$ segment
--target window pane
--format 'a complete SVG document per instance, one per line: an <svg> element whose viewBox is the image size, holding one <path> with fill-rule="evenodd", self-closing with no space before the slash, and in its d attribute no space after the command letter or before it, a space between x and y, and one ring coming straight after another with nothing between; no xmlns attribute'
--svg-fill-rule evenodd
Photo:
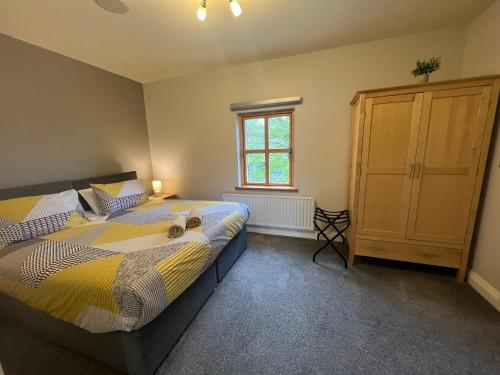
<svg viewBox="0 0 500 375"><path fill-rule="evenodd" d="M244 123L245 123L245 136L246 138L245 143L246 149L251 150L261 150L265 149L265 122L264 118L255 118L253 119L246 119Z"/></svg>
<svg viewBox="0 0 500 375"><path fill-rule="evenodd" d="M247 183L266 183L265 153L253 153L251 154L246 154Z"/></svg>
<svg viewBox="0 0 500 375"><path fill-rule="evenodd" d="M289 153L270 153L269 156L270 180L270 183L276 183L289 184Z"/></svg>
<svg viewBox="0 0 500 375"><path fill-rule="evenodd" d="M290 146L290 116L280 116L278 117L272 117L268 119L269 135L269 149L288 149Z"/></svg>

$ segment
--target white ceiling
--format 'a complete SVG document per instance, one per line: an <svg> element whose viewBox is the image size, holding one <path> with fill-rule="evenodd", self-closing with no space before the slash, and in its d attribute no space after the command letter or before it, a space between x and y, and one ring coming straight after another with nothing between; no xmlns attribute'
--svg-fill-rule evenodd
<svg viewBox="0 0 500 375"><path fill-rule="evenodd" d="M244 13L236 19L230 11L227 0L208 0L207 18L203 23L196 19L197 0L127 0L131 10L126 14L119 15L106 12L97 6L93 0L0 0L0 32L138 81L145 82L212 69L225 65L232 65L287 56L361 42L444 27L465 25L489 6L495 0L238 0Z"/></svg>

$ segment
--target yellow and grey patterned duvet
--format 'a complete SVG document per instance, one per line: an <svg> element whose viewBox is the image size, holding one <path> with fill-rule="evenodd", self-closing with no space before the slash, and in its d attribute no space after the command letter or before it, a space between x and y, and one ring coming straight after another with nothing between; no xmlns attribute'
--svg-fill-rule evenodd
<svg viewBox="0 0 500 375"><path fill-rule="evenodd" d="M186 289L212 264L226 244L241 231L248 217L248 207L236 203L174 200L166 202L150 202L109 216L100 220L69 228L38 238L17 243L0 249L0 291L50 315L55 318L72 323L93 333L107 332L119 330L129 331L141 328L156 317ZM192 208L200 208L203 215L202 226L187 230L183 236L174 240L168 238L167 231L177 215L187 215Z"/></svg>

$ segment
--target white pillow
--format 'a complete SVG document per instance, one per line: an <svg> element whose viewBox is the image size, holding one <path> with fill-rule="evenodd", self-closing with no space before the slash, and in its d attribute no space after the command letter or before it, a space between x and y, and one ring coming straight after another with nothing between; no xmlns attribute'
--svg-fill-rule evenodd
<svg viewBox="0 0 500 375"><path fill-rule="evenodd" d="M87 211L85 211L83 215L84 215L87 220L91 222L105 222L109 215L101 216L97 215L91 210Z"/></svg>
<svg viewBox="0 0 500 375"><path fill-rule="evenodd" d="M88 204L92 210L96 215L101 215L99 207L98 197L97 196L92 188L86 188L88 189L79 190L78 192L84 199Z"/></svg>

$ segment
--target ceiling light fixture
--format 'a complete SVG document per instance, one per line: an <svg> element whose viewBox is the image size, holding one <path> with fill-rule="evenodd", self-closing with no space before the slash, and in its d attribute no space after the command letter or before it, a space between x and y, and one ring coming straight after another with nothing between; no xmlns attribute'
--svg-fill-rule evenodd
<svg viewBox="0 0 500 375"><path fill-rule="evenodd" d="M200 21L204 21L206 19L207 13L207 0L201 0L197 10L197 17ZM237 17L241 15L242 11L241 7L237 1L238 0L229 0L229 5L232 12L235 17Z"/></svg>
<svg viewBox="0 0 500 375"><path fill-rule="evenodd" d="M123 0L94 0L97 5L103 9L112 13L119 14L123 14L128 12L130 8L129 7L127 3Z"/></svg>
<svg viewBox="0 0 500 375"><path fill-rule="evenodd" d="M201 0L197 10L197 17L200 21L204 21L206 18L207 13L206 10L207 0Z"/></svg>
<svg viewBox="0 0 500 375"><path fill-rule="evenodd" d="M232 12L235 17L241 16L242 10L237 0L229 0L229 4Z"/></svg>

